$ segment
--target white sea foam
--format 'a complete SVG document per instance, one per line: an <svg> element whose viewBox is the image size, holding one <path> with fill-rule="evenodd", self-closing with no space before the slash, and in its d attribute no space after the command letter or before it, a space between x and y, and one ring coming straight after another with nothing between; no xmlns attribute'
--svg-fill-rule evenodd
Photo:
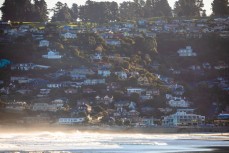
<svg viewBox="0 0 229 153"><path fill-rule="evenodd" d="M228 134L163 134L109 134L93 133L81 132L77 131L72 133L56 132L45 132L23 133L16 133L0 134L0 151L20 150L25 151L52 151L52 153L57 153L53 151L63 150L66 153L73 150L77 151L94 153L101 152L113 153L124 152L150 152L150 153L157 152L167 152L190 151L194 151L196 148L199 152L201 148L197 147L222 146L229 146L229 141L221 141L228 139Z"/></svg>

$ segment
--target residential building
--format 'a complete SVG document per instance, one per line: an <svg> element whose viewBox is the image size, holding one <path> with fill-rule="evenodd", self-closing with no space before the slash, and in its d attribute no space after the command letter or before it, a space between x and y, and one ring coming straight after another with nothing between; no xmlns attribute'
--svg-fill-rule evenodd
<svg viewBox="0 0 229 153"><path fill-rule="evenodd" d="M73 88L69 88L63 91L67 94L74 94L78 93L78 89Z"/></svg>
<svg viewBox="0 0 229 153"><path fill-rule="evenodd" d="M192 46L187 46L187 47L183 49L180 49L176 52L180 55L178 56L185 57L192 56L196 56L198 55L194 52L193 51L191 47Z"/></svg>
<svg viewBox="0 0 229 153"><path fill-rule="evenodd" d="M32 109L34 111L44 111L57 112L55 111L59 110L59 106L55 104L41 103L34 103Z"/></svg>
<svg viewBox="0 0 229 153"><path fill-rule="evenodd" d="M26 71L37 69L47 69L51 67L49 66L41 65L37 65L33 63L21 63L17 64L11 65L11 70L15 70Z"/></svg>
<svg viewBox="0 0 229 153"><path fill-rule="evenodd" d="M96 53L92 55L91 56L92 61L93 60L97 60L98 61L102 60L102 56L101 53Z"/></svg>
<svg viewBox="0 0 229 153"><path fill-rule="evenodd" d="M144 90L145 92L145 89L141 88L127 88L127 94L130 95L133 93L137 93L137 94L141 95Z"/></svg>
<svg viewBox="0 0 229 153"><path fill-rule="evenodd" d="M58 123L62 125L71 125L75 124L82 123L85 121L85 118L83 117L79 118L59 118Z"/></svg>
<svg viewBox="0 0 229 153"><path fill-rule="evenodd" d="M34 79L26 77L17 77L11 76L11 82L15 82L15 81L19 83L20 84L25 84L30 83L34 81Z"/></svg>
<svg viewBox="0 0 229 153"><path fill-rule="evenodd" d="M206 62L202 64L202 66L205 70L206 69L210 70L212 68L210 64L211 63Z"/></svg>
<svg viewBox="0 0 229 153"><path fill-rule="evenodd" d="M101 84L105 84L105 79L87 79L85 80L84 81L84 85L94 85Z"/></svg>
<svg viewBox="0 0 229 153"><path fill-rule="evenodd" d="M146 118L141 118L139 122L140 127L141 126L145 126L148 127L156 125L154 123L154 118L148 118L144 117Z"/></svg>
<svg viewBox="0 0 229 153"><path fill-rule="evenodd" d="M127 112L127 116L130 118L139 118L137 117L141 114L137 111L135 110L129 110L131 111Z"/></svg>
<svg viewBox="0 0 229 153"><path fill-rule="evenodd" d="M137 81L139 85L146 86L150 85L150 83L149 79L145 76L140 76Z"/></svg>
<svg viewBox="0 0 229 153"><path fill-rule="evenodd" d="M105 40L106 44L113 46L120 46L121 44L122 43L118 40L114 39L107 39Z"/></svg>
<svg viewBox="0 0 229 153"><path fill-rule="evenodd" d="M35 64L31 63L19 63L21 64L16 64L11 66L11 70L17 70L26 71L31 70L35 68Z"/></svg>
<svg viewBox="0 0 229 153"><path fill-rule="evenodd" d="M131 101L128 107L130 111L131 110L136 110L136 103Z"/></svg>
<svg viewBox="0 0 229 153"><path fill-rule="evenodd" d="M115 72L115 76L116 74L119 78L124 80L128 78L127 73L123 71L117 71L119 72Z"/></svg>
<svg viewBox="0 0 229 153"><path fill-rule="evenodd" d="M189 107L190 105L191 104L187 101L181 98L175 97L174 98L168 101L168 105L172 107Z"/></svg>
<svg viewBox="0 0 229 153"><path fill-rule="evenodd" d="M39 43L39 47L49 47L49 41L47 40L40 40Z"/></svg>
<svg viewBox="0 0 229 153"><path fill-rule="evenodd" d="M60 83L48 83L47 86L49 88L61 88L62 86L62 84Z"/></svg>
<svg viewBox="0 0 229 153"><path fill-rule="evenodd" d="M112 103L113 101L113 97L114 96L110 97L107 95L103 97L97 96L95 97L96 103L102 103L106 105L108 105Z"/></svg>
<svg viewBox="0 0 229 153"><path fill-rule="evenodd" d="M57 50L50 51L52 50L48 51L47 55L42 55L43 58L50 59L61 59L62 57L63 56L58 54L60 53L55 51Z"/></svg>
<svg viewBox="0 0 229 153"><path fill-rule="evenodd" d="M14 102L10 103L6 103L5 105L5 109L7 110L16 111L24 111L27 107L27 103L25 102Z"/></svg>
<svg viewBox="0 0 229 153"><path fill-rule="evenodd" d="M140 72L135 71L131 71L130 73L129 71L130 77L138 78L140 74L138 73Z"/></svg>
<svg viewBox="0 0 229 153"><path fill-rule="evenodd" d="M130 103L129 101L116 101L115 103L114 101L114 106L118 109L122 109L124 107L128 107Z"/></svg>
<svg viewBox="0 0 229 153"><path fill-rule="evenodd" d="M60 99L56 99L52 101L51 102L52 105L55 105L59 108L63 108L64 104L66 104L68 101L68 99L64 98L66 99L62 98L58 98Z"/></svg>
<svg viewBox="0 0 229 153"><path fill-rule="evenodd" d="M67 39L76 39L77 38L77 34L75 33L68 32L64 33L61 33L61 37Z"/></svg>
<svg viewBox="0 0 229 153"><path fill-rule="evenodd" d="M149 100L153 99L153 91L152 90L148 90L143 92L142 92L140 97L142 101L143 100L144 101L145 100Z"/></svg>
<svg viewBox="0 0 229 153"><path fill-rule="evenodd" d="M102 77L106 77L110 76L111 72L110 70L103 68L105 69L99 69L98 71L98 75L101 75Z"/></svg>
<svg viewBox="0 0 229 153"><path fill-rule="evenodd" d="M182 126L193 125L199 125L204 123L205 121L205 116L197 115L192 113L188 113L184 111L181 110L180 112L179 109L176 113L168 116L165 116L162 121L162 125L165 126L180 126L184 125Z"/></svg>
<svg viewBox="0 0 229 153"><path fill-rule="evenodd" d="M44 97L48 96L49 92L50 94L51 89L40 89L40 91L38 95L36 96L39 97Z"/></svg>

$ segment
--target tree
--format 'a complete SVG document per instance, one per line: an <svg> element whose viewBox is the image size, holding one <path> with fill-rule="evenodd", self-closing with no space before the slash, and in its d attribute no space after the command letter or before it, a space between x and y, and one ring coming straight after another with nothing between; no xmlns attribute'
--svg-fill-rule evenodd
<svg viewBox="0 0 229 153"><path fill-rule="evenodd" d="M122 3L121 3L119 8L120 14L121 21L122 20L131 20L140 18L139 9L140 11L138 3L132 2L124 2Z"/></svg>
<svg viewBox="0 0 229 153"><path fill-rule="evenodd" d="M229 15L229 4L228 0L214 0L212 4L212 7L213 15L218 16L225 16Z"/></svg>
<svg viewBox="0 0 229 153"><path fill-rule="evenodd" d="M144 16L147 18L154 16L154 12L155 4L153 0L146 0L146 5L145 3L144 12L145 10Z"/></svg>
<svg viewBox="0 0 229 153"><path fill-rule="evenodd" d="M168 1L166 0L158 0L155 5L156 5L155 10L155 15L158 16L164 16L168 17L172 16L172 10L170 6L169 5Z"/></svg>
<svg viewBox="0 0 229 153"><path fill-rule="evenodd" d="M202 13L203 14L200 16L205 17L208 16L206 14L206 10L203 10Z"/></svg>
<svg viewBox="0 0 229 153"><path fill-rule="evenodd" d="M202 11L203 5L204 7L203 0L179 0L175 2L174 9L175 14L180 17L182 16L189 17L200 17Z"/></svg>
<svg viewBox="0 0 229 153"><path fill-rule="evenodd" d="M41 22L49 20L48 19L47 2L46 4L45 0L34 0L34 20L32 21L37 21Z"/></svg>
<svg viewBox="0 0 229 153"><path fill-rule="evenodd" d="M71 14L73 21L76 21L78 18L78 12L79 14L78 9L78 5L74 3L73 2L71 9Z"/></svg>
<svg viewBox="0 0 229 153"><path fill-rule="evenodd" d="M167 0L146 0L146 2L144 8L144 13L145 11L144 17L148 18L152 17L163 16L172 16L172 11Z"/></svg>
<svg viewBox="0 0 229 153"><path fill-rule="evenodd" d="M65 4L64 4L60 2L58 2L57 1L56 6L54 9L54 14L52 18L52 21L61 21L68 22L72 21L71 11L65 2Z"/></svg>
<svg viewBox="0 0 229 153"><path fill-rule="evenodd" d="M85 22L88 21L89 17L88 19L87 13L88 9L86 8L89 6L83 5L79 7L79 10L78 15L81 20Z"/></svg>
<svg viewBox="0 0 229 153"><path fill-rule="evenodd" d="M134 49L135 47L136 51L140 51L142 53L146 53L150 55L154 55L152 54L157 53L157 42L155 38L149 37L136 37L135 40Z"/></svg>
<svg viewBox="0 0 229 153"><path fill-rule="evenodd" d="M15 9L16 7L16 1L12 0L5 0L5 1L2 6L1 8L2 14L2 20L4 21L13 20L17 20ZM12 11L13 10L15 11Z"/></svg>
<svg viewBox="0 0 229 153"><path fill-rule="evenodd" d="M80 6L79 9L79 16L82 21L87 21L101 23L106 23L112 21L116 21L118 18L118 4L115 2L98 2L87 0L84 6Z"/></svg>
<svg viewBox="0 0 229 153"><path fill-rule="evenodd" d="M9 20L18 21L22 22L23 21L43 22L48 20L48 16L47 5L45 1L46 0L33 0L34 4L31 3L31 0L16 0L18 1L12 0L5 0L2 7L1 6L2 15L2 19L5 21Z"/></svg>
<svg viewBox="0 0 229 153"><path fill-rule="evenodd" d="M2 7L1 6L2 15L2 19L5 21L11 20L16 21L21 21L19 22L26 21L32 21L33 16L32 13L33 6L30 0L5 0Z"/></svg>
<svg viewBox="0 0 229 153"><path fill-rule="evenodd" d="M118 20L119 18L119 12L118 3L116 2L111 2L109 6L110 12L109 20L110 19L112 21Z"/></svg>
<svg viewBox="0 0 229 153"><path fill-rule="evenodd" d="M102 44L100 45L104 44L104 41L97 35L93 33L79 33L77 39L78 46L79 45L83 47L83 48L90 49L90 50L95 49L96 46Z"/></svg>

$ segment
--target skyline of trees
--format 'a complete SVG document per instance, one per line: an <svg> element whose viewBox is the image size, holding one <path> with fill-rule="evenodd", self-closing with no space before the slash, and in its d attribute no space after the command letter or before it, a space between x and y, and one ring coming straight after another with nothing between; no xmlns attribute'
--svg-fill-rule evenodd
<svg viewBox="0 0 229 153"><path fill-rule="evenodd" d="M48 15L47 2L46 4L45 0L5 0L1 8L0 7L2 14L2 20L5 21L11 20L16 21L21 21L19 22L25 21L40 22L47 21L48 19Z"/></svg>
<svg viewBox="0 0 229 153"><path fill-rule="evenodd" d="M22 22L24 21L37 22L41 22L48 21L49 18L48 13L52 14L51 21L73 22L79 19L83 21L90 22L105 23L117 21L134 20L143 19L141 18L164 17L206 17L206 10L203 9L204 5L203 0L177 0L174 4L174 9L171 8L167 0L140 0L124 1L119 4L113 1L109 2L104 1L102 2L98 2L91 0L87 0L84 5L78 5L77 2L72 4L71 8L65 3L58 1L53 9L48 9L45 0L5 0L0 10L2 11L2 20L7 21L9 20ZM224 16L229 14L228 8L228 0L214 0L212 4L212 8L213 12L212 15L217 16Z"/></svg>
<svg viewBox="0 0 229 153"><path fill-rule="evenodd" d="M214 0L212 3L212 7L213 15L216 16L224 16L229 15L229 4L228 0Z"/></svg>
<svg viewBox="0 0 229 153"><path fill-rule="evenodd" d="M203 0L179 0L175 2L174 7L174 14L179 17L184 17L182 16L189 17L200 17L202 13L204 5Z"/></svg>

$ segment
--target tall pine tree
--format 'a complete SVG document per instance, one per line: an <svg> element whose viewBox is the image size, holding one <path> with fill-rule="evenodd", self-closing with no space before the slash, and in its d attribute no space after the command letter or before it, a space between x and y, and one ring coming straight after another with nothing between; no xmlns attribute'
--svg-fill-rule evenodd
<svg viewBox="0 0 229 153"><path fill-rule="evenodd" d="M36 21L43 22L48 20L48 16L47 5L45 1L46 0L34 0L34 19L35 17L34 21Z"/></svg>
<svg viewBox="0 0 229 153"><path fill-rule="evenodd" d="M2 16L2 20L5 21L9 20L16 21L21 21L19 22L28 21L40 21L40 22L49 20L47 14L48 16L47 6L46 2L43 0L34 0L34 4L31 3L31 0L5 0L2 7L1 6Z"/></svg>
<svg viewBox="0 0 229 153"><path fill-rule="evenodd" d="M175 2L174 8L174 12L176 15L177 16L194 17L200 17L203 10L202 9L204 5L203 2L203 0L179 0Z"/></svg>
<svg viewBox="0 0 229 153"><path fill-rule="evenodd" d="M68 22L72 21L72 15L71 10L67 5L66 3L64 4L60 2L58 2L57 1L56 6L54 9L54 14L52 18L52 21L57 21Z"/></svg>
<svg viewBox="0 0 229 153"><path fill-rule="evenodd" d="M78 9L78 5L74 3L73 2L71 9L71 13L73 14L71 14L73 21L77 21L78 17L78 13L79 13Z"/></svg>
<svg viewBox="0 0 229 153"><path fill-rule="evenodd" d="M213 15L218 16L225 16L229 15L229 4L228 0L214 0L212 4L212 7Z"/></svg>

